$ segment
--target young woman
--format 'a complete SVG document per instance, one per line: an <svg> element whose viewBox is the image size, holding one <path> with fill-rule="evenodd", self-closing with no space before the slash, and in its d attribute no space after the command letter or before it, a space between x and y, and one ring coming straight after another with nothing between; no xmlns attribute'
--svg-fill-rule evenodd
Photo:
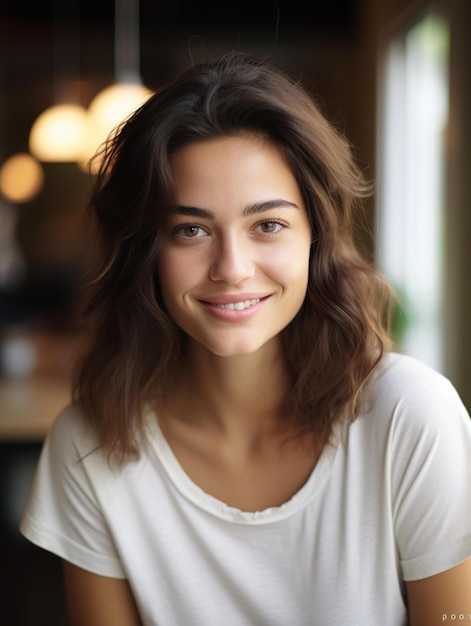
<svg viewBox="0 0 471 626"><path fill-rule="evenodd" d="M76 376L74 404L60 415L46 443L21 530L30 540L62 557L72 625L80 626L137 625L247 626L432 625L471 612L471 422L450 382L414 359L392 353L382 322L388 297L387 286L356 250L352 237L359 205L366 188L345 140L329 125L304 90L270 65L233 53L213 65L194 66L147 102L123 127L107 149L91 202L103 251L85 311L93 343Z"/></svg>

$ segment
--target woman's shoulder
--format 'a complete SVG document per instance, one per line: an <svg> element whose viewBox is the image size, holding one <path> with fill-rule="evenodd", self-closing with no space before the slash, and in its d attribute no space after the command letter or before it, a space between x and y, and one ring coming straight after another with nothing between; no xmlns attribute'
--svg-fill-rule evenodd
<svg viewBox="0 0 471 626"><path fill-rule="evenodd" d="M428 365L414 357L395 353L389 353L383 357L372 377L366 396L366 404L368 412L376 419L378 415L388 416L397 423L404 423L410 428L422 429L425 425L429 430L437 427L441 429L445 423L460 422L468 429L471 424L468 414L455 388L448 378Z"/></svg>
<svg viewBox="0 0 471 626"><path fill-rule="evenodd" d="M378 365L377 369L381 376L385 376L391 378L400 378L416 383L420 380L430 380L431 378L447 380L445 376L420 359L406 354L395 352L387 352L382 358Z"/></svg>
<svg viewBox="0 0 471 626"><path fill-rule="evenodd" d="M84 456L97 448L98 442L94 429L81 410L77 405L69 404L59 413L52 426L46 438L46 445L61 456L68 457L73 450L72 456L78 455L80 457Z"/></svg>
<svg viewBox="0 0 471 626"><path fill-rule="evenodd" d="M374 384L377 393L396 401L402 398L418 399L422 401L435 400L441 396L445 396L447 400L458 395L456 391L448 378L422 361L412 356L396 353L388 353L381 360L373 376Z"/></svg>

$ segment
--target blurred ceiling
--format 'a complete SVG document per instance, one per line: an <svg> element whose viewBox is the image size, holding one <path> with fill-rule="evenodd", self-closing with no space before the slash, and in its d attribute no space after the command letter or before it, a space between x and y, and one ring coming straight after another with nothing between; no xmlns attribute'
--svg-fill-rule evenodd
<svg viewBox="0 0 471 626"><path fill-rule="evenodd" d="M163 23L166 28L209 27L225 28L244 27L271 28L278 18L282 27L293 28L305 27L307 20L315 29L336 29L347 30L351 28L354 16L354 0L260 0L240 0L230 3L213 0L168 0L164 2L157 0L140 0L140 7L143 30L151 29ZM113 20L114 0L66 0L3 0L3 13L12 19L42 22L48 22L59 16L78 14L80 21L86 24L106 24Z"/></svg>

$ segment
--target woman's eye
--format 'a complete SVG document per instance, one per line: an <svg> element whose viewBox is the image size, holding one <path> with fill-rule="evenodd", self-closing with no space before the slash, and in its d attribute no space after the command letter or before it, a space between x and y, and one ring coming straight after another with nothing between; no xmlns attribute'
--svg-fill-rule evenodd
<svg viewBox="0 0 471 626"><path fill-rule="evenodd" d="M257 225L256 230L264 234L275 234L279 232L284 228L285 228L285 224L282 222L274 220L269 220L261 223Z"/></svg>
<svg viewBox="0 0 471 626"><path fill-rule="evenodd" d="M186 239L193 239L198 238L206 234L205 230L199 226L194 224L186 224L175 227L172 232L177 236Z"/></svg>

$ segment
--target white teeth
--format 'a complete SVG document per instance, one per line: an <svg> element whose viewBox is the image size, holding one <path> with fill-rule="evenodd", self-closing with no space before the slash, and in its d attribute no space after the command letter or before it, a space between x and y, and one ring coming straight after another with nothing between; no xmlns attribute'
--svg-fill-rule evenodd
<svg viewBox="0 0 471 626"><path fill-rule="evenodd" d="M215 304L219 308L231 310L243 310L252 306L260 302L260 298L238 302L223 304Z"/></svg>

